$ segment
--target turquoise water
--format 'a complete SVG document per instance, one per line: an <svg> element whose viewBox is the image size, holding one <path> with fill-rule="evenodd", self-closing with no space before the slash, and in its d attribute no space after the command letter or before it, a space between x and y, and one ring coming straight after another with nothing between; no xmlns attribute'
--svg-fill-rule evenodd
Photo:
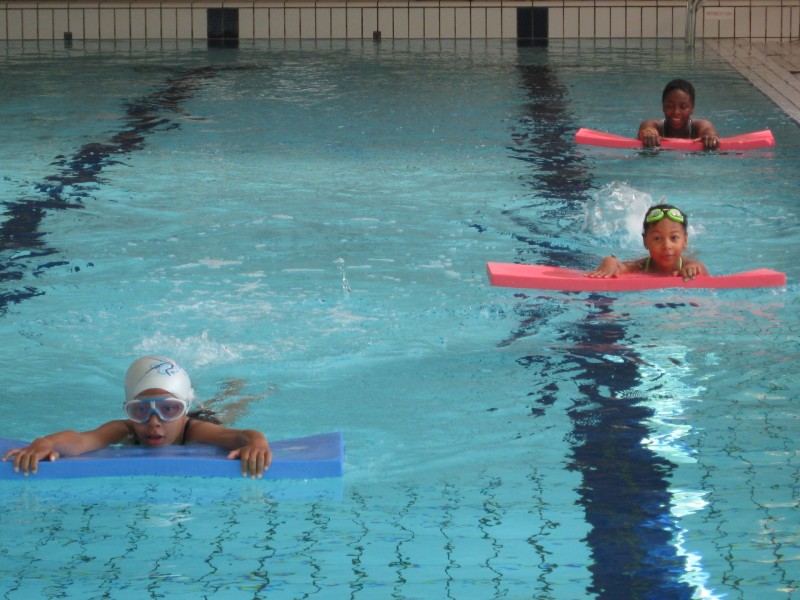
<svg viewBox="0 0 800 600"><path fill-rule="evenodd" d="M4 46L0 188L4 202L0 262L3 383L8 406L2 435L24 439L119 418L124 370L140 353L167 352L188 368L201 399L225 394L251 400L235 426L259 428L275 440L340 429L348 447L343 479L309 482L225 481L173 478L3 482L0 592L6 598L263 598L791 598L797 594L797 256L798 126L716 56L668 44L618 45L567 42L544 48L462 42L260 44L225 50L193 45ZM646 206L664 197L690 214L690 247L714 274L768 267L787 272L787 288L582 294L491 288L484 263L524 261L590 268L606 253L640 257L639 226ZM778 140L774 150L729 154L640 153L576 147L571 138L581 125L632 136L639 121L659 114L660 90L675 75L688 77L698 89L698 116L711 117L724 136L770 127Z"/></svg>

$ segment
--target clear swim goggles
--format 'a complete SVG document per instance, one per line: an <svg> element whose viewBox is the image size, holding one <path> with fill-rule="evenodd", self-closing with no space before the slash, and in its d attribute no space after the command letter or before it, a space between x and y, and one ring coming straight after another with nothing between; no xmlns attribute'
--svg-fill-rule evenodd
<svg viewBox="0 0 800 600"><path fill-rule="evenodd" d="M162 422L170 422L180 418L188 412L189 406L189 402L172 396L159 396L157 397L147 397L135 398L124 403L123 407L128 418L133 421L139 423L146 423L154 412Z"/></svg>
<svg viewBox="0 0 800 600"><path fill-rule="evenodd" d="M682 212L678 209L673 207L665 210L661 208L654 208L646 215L645 222L649 224L652 223L657 222L666 217L675 222L683 224L685 222L685 218Z"/></svg>

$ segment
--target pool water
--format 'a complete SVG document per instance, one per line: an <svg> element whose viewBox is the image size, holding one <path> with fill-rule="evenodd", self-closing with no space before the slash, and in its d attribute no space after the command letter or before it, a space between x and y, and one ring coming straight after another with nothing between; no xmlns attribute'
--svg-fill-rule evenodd
<svg viewBox="0 0 800 600"><path fill-rule="evenodd" d="M798 594L798 277L800 128L714 53L663 42L568 42L523 48L509 42L297 42L214 49L192 43L7 44L0 48L0 132L7 145L0 162L4 214L0 223L0 320L6 413L1 435L25 440L64 428L87 429L119 416L126 365L142 353L168 353L187 367L201 399L226 393L251 400L234 426L261 429L273 440L342 430L347 452L344 478L318 481L223 481L174 477L3 482L0 596L4 598L556 598L792 598ZM590 269L606 254L641 257L640 223L647 206L665 199L688 212L691 249L716 275L764 267L787 272L787 288L588 294L492 288L486 279L485 261L542 263ZM571 138L580 126L633 136L640 120L660 115L660 89L674 76L688 77L698 90L697 116L712 118L723 136L770 128L778 140L775 149L732 153L646 153L575 146Z"/></svg>

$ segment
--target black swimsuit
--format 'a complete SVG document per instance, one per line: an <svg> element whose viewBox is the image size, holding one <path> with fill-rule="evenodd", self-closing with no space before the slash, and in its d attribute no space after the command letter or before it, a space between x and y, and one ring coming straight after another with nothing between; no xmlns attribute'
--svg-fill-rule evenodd
<svg viewBox="0 0 800 600"><path fill-rule="evenodd" d="M667 130L667 126L668 126L666 117L662 121L661 127L662 133L662 137L676 137L674 136L668 135ZM688 138L694 138L693 131L693 123L691 118L689 118L688 123Z"/></svg>
<svg viewBox="0 0 800 600"><path fill-rule="evenodd" d="M190 425L192 421L192 419L188 417L184 425L183 431L181 437L181 445L185 445L187 441L188 434Z"/></svg>

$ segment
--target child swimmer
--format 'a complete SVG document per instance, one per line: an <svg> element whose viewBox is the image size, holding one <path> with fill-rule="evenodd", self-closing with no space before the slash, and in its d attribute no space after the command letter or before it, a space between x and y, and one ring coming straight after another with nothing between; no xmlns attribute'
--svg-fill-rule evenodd
<svg viewBox="0 0 800 600"><path fill-rule="evenodd" d="M678 138L689 138L701 141L705 150L715 150L719 148L719 135L711 122L705 119L693 118L693 114L695 106L695 89L691 83L682 79L674 79L665 86L662 95L662 108L664 115L664 119L652 119L643 121L639 126L638 137L646 148L653 148L659 146L661 137Z"/></svg>
<svg viewBox="0 0 800 600"><path fill-rule="evenodd" d="M709 274L702 262L682 257L688 243L688 218L677 208L668 204L662 204L652 207L647 211L644 221L642 234L644 246L649 252L649 256L633 261L620 261L613 255L605 257L597 269L587 274L588 277L603 278L616 277L620 274L634 272L655 273L667 276L681 276L685 281Z"/></svg>
<svg viewBox="0 0 800 600"><path fill-rule="evenodd" d="M125 399L123 407L128 419L110 421L90 431L80 432L70 430L55 433L36 439L28 447L11 449L3 456L3 462L13 458L14 470L37 474L39 461L55 461L62 455L79 455L115 444L130 444L157 447L195 443L210 444L229 450L228 459L240 459L243 477L261 478L271 462L271 452L266 438L261 432L254 430L237 430L190 416L189 409L195 396L188 374L173 360L162 356L147 356L134 361L128 369L125 380Z"/></svg>

